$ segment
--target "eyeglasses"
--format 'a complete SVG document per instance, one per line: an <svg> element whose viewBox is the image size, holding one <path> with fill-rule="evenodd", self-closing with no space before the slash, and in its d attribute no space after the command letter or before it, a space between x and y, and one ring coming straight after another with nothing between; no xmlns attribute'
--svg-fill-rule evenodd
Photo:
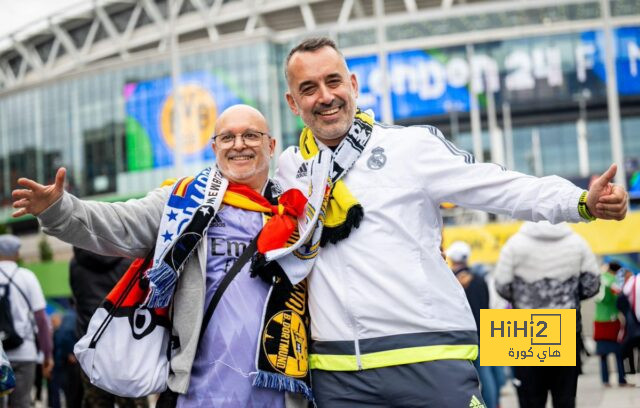
<svg viewBox="0 0 640 408"><path fill-rule="evenodd" d="M269 136L269 133L252 130L247 130L241 134L225 133L220 134L213 137L214 143L220 147L224 148L233 146L235 143L236 137L240 136L243 142L246 146L255 147L260 145L262 141L262 136Z"/></svg>

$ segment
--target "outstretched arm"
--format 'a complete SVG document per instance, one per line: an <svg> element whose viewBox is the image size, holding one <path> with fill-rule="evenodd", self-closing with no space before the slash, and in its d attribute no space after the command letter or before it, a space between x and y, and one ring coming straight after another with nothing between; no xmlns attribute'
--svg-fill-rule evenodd
<svg viewBox="0 0 640 408"><path fill-rule="evenodd" d="M420 154L420 160L411 161L414 167L413 172L419 176L418 183L424 186L430 198L437 204L447 201L461 206L499 214L507 214L514 218L532 221L547 220L555 224L562 221L575 222L597 218L621 220L626 216L628 195L624 188L611 183L618 167L613 165L593 183L588 193L564 179L556 176L535 177L512 171L508 171L489 163L475 163L471 155L460 150L444 138L438 129L428 128L428 133L421 135L417 132L426 130L416 128L411 148Z"/></svg>
<svg viewBox="0 0 640 408"><path fill-rule="evenodd" d="M58 172L54 184L44 186L30 179L20 179L19 184L27 188L13 191L15 212L14 217L29 214L37 216L44 232L71 244L100 254L124 257L137 257L144 256L154 246L159 225L163 215L163 209L171 190L169 187L157 189L147 194L144 198L112 203L81 200L63 190L65 174L65 170L61 168Z"/></svg>

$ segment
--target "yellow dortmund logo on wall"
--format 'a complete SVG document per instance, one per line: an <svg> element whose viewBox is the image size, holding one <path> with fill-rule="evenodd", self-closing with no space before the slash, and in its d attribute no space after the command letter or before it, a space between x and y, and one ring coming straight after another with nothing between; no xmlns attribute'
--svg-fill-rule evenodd
<svg viewBox="0 0 640 408"><path fill-rule="evenodd" d="M279 372L288 376L297 377L304 377L307 373L308 369L307 350L307 336L305 327L299 314L289 310L277 313L268 322L263 333L262 344L266 355L273 368Z"/></svg>
<svg viewBox="0 0 640 408"><path fill-rule="evenodd" d="M208 90L196 84L189 84L178 87L179 107L176 113L176 92L172 93L166 100L162 108L161 117L161 127L164 140L171 149L176 150L175 122L177 118L180 127L179 133L182 138L182 153L191 154L198 152L210 143L212 137L217 116L217 107L212 95Z"/></svg>

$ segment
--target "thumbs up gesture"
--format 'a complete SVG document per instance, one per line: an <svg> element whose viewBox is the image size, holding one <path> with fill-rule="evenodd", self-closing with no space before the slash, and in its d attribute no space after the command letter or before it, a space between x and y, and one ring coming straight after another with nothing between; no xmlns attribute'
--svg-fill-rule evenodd
<svg viewBox="0 0 640 408"><path fill-rule="evenodd" d="M591 184L588 192L586 205L590 213L597 218L604 219L623 220L627 212L628 194L624 188L611 183L617 171L617 166L613 163L606 172L605 172Z"/></svg>
<svg viewBox="0 0 640 408"><path fill-rule="evenodd" d="M57 172L54 184L46 185L39 184L33 180L26 178L22 178L18 179L18 184L26 188L18 189L12 191L13 207L17 209L12 215L14 217L19 217L23 215L30 214L36 216L46 209L58 200L63 195L66 172L66 168L59 168Z"/></svg>

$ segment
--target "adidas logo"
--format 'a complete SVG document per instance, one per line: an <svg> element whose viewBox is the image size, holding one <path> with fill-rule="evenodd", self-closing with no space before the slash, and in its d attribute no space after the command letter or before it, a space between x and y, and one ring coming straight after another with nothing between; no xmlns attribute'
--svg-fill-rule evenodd
<svg viewBox="0 0 640 408"><path fill-rule="evenodd" d="M308 170L307 169L307 162L303 163L302 164L299 168L296 175L296 179L297 179L308 176L307 175Z"/></svg>
<svg viewBox="0 0 640 408"><path fill-rule="evenodd" d="M471 399L469 404L469 408L486 408L486 405L482 402L474 395Z"/></svg>

